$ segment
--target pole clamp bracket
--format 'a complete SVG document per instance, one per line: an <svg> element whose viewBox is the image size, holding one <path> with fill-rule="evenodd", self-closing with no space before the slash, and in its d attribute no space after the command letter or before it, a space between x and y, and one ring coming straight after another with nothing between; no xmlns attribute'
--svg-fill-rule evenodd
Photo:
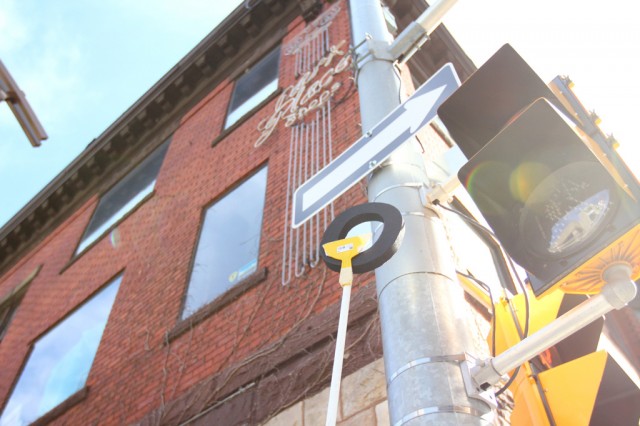
<svg viewBox="0 0 640 426"><path fill-rule="evenodd" d="M492 409L496 409L498 405L493 388L484 389L478 386L472 375L472 370L478 366L483 364L483 361L474 357L467 353L464 361L462 361L460 366L467 395L471 398L477 399L482 401L489 405Z"/></svg>
<svg viewBox="0 0 640 426"><path fill-rule="evenodd" d="M357 66L357 69L361 69L366 62L374 60L380 60L390 62L395 62L395 59L389 49L390 45L387 41L381 40L374 40L371 35L367 34L364 40L352 48L357 52L360 46L366 45L366 49L364 54L360 53L356 53L355 62Z"/></svg>

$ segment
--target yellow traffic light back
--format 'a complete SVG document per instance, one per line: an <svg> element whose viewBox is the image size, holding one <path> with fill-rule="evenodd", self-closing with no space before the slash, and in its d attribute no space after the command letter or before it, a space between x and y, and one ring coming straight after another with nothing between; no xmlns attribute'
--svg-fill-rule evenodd
<svg viewBox="0 0 640 426"><path fill-rule="evenodd" d="M544 98L553 103L555 107L566 113L566 109L549 88L509 44L506 44L462 84L438 109L438 115L445 125L450 134L467 158L471 158L510 122L517 113L539 98Z"/></svg>
<svg viewBox="0 0 640 426"><path fill-rule="evenodd" d="M603 249L622 238L627 251L634 246L633 238L624 236L640 223L637 182L627 182L595 144L577 133L562 104L516 52L508 45L501 49L449 98L439 109L440 117L464 153L472 158L459 171L458 176L508 254L529 272L532 290L538 296L556 287L571 273L574 281L579 275L577 271ZM598 292L601 280L595 286L572 283L573 292ZM631 259L632 266L639 261L637 257Z"/></svg>
<svg viewBox="0 0 640 426"><path fill-rule="evenodd" d="M604 322L603 317L565 339L511 373L516 375L509 388L514 396L514 409L511 415L511 424L520 426L527 425L543 426L552 424L577 426L595 424L624 425L637 423L640 413L640 390L613 358L603 351L596 352ZM509 301L502 299L494 305L495 319L488 341L498 355L522 341L521 333L527 318L525 311L529 310L529 334L533 334L578 305L588 297L581 295L570 295L556 289L543 298L530 298L528 304L523 294L516 295Z"/></svg>
<svg viewBox="0 0 640 426"><path fill-rule="evenodd" d="M623 263L632 267L632 272L631 276L632 280L637 281L640 277L640 225L636 225L629 231L628 231L587 260L578 268L567 275L559 281L559 286L565 293L580 294L594 294L599 292L604 284L602 274L607 266L617 263Z"/></svg>

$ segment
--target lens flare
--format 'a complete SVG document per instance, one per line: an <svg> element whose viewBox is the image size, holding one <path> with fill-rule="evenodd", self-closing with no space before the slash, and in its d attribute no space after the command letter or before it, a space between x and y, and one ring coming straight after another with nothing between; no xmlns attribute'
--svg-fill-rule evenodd
<svg viewBox="0 0 640 426"><path fill-rule="evenodd" d="M551 171L548 167L541 163L535 162L524 162L514 169L509 178L509 186L510 192L513 198L523 203L525 203L543 180L549 177Z"/></svg>
<svg viewBox="0 0 640 426"><path fill-rule="evenodd" d="M501 214L503 209L500 204L495 202L490 195L499 192L508 185L510 172L510 169L507 164L497 161L492 161L479 162L468 175L466 182L462 182L480 209L486 214Z"/></svg>

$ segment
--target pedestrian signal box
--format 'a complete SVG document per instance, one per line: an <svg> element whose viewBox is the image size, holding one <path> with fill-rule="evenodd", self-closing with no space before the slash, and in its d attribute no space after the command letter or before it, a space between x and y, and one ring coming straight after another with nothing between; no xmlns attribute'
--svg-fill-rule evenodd
<svg viewBox="0 0 640 426"><path fill-rule="evenodd" d="M453 138L469 160L459 171L458 176L507 253L529 273L533 292L537 297L557 286L574 293L597 293L604 282L600 276L594 281L594 268L600 268L601 264L589 263L596 255L605 253L604 266L621 262L629 264L634 268L634 279L640 276L640 211L640 188L636 180L620 172L597 143L581 130L579 121L575 120L559 100L511 46L505 45L440 106L438 113ZM583 274L588 277L587 284L583 280Z"/></svg>

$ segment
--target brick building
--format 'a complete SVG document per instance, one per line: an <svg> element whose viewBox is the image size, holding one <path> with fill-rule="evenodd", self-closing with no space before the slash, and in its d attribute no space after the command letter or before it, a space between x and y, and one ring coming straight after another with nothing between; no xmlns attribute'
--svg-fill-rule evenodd
<svg viewBox="0 0 640 426"><path fill-rule="evenodd" d="M362 135L349 48L351 41L348 2L261 0L240 6L117 120L0 231L0 378L1 424L285 424L323 424L341 293L336 278L319 260L317 246L321 232L334 215L352 205L367 201L363 185L354 187L297 231L288 227L292 190ZM388 420L374 274L358 276L352 298L339 420L346 424L387 424ZM449 61L464 80L474 67L445 29L441 27L404 73L406 93ZM435 159L451 145L435 125L420 134L427 162ZM424 1L397 2L390 7L390 24L403 28L424 8ZM477 313L472 326L481 342L487 330L486 310L461 296L461 303L471 303ZM492 260L493 276L505 279ZM458 253L458 263L475 264ZM489 258L499 248L487 247Z"/></svg>

